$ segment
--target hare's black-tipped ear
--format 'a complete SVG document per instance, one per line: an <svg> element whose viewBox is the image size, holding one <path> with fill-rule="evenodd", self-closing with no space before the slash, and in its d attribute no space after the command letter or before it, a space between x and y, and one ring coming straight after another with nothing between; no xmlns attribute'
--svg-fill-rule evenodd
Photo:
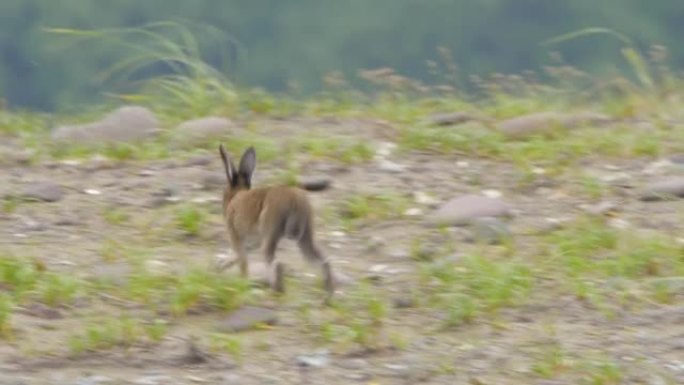
<svg viewBox="0 0 684 385"><path fill-rule="evenodd" d="M219 146L219 150L224 166L228 183L233 184L235 172L234 173L234 168L226 151L222 143Z"/></svg>
<svg viewBox="0 0 684 385"><path fill-rule="evenodd" d="M256 155L254 147L250 146L243 154L241 158L238 170L239 174L244 180L248 187L251 186L251 179L255 169L256 163Z"/></svg>

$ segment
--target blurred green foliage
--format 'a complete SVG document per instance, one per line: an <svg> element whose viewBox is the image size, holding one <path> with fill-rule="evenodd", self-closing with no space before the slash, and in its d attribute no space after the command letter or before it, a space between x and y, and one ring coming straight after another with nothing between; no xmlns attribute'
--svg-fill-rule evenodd
<svg viewBox="0 0 684 385"><path fill-rule="evenodd" d="M549 50L559 50L570 65L597 72L614 71L620 62L619 41L606 36L586 37L547 48L540 43L550 38L588 27L602 27L616 30L632 39L643 49L652 44L664 45L672 50L669 64L676 68L684 62L684 50L676 41L684 30L684 7L676 0L645 1L641 0L584 0L562 1L534 0L358 0L336 1L307 0L289 1L267 0L120 0L111 2L88 0L2 0L0 4L0 95L9 105L47 110L104 100L106 91L125 89L121 79L102 79L101 73L131 54L124 46L98 41L83 41L47 32L48 28L89 29L137 27L147 23L181 18L194 23L211 26L225 34L205 29L196 37L202 42L205 59L227 74L238 86L261 87L274 91L294 91L306 94L322 89L324 75L338 69L349 78L356 78L359 69L390 67L407 76L432 82L447 81L446 74L454 75L440 58L439 46L447 49L462 79L471 74L508 73L541 68L550 61ZM165 73L168 68L162 64L145 68L128 81ZM437 65L428 65L427 60L434 60Z"/></svg>

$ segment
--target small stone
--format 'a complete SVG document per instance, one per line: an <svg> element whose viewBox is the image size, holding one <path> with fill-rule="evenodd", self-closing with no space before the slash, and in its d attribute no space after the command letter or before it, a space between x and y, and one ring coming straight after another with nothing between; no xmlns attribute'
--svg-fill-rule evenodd
<svg viewBox="0 0 684 385"><path fill-rule="evenodd" d="M47 229L47 225L44 223L40 222L30 219L25 219L23 222L24 230L29 231L43 231Z"/></svg>
<svg viewBox="0 0 684 385"><path fill-rule="evenodd" d="M413 197L415 202L418 204L426 205L431 206L436 205L440 202L437 199L423 192L419 191L413 193Z"/></svg>
<svg viewBox="0 0 684 385"><path fill-rule="evenodd" d="M64 318L59 310L40 303L36 303L27 306L22 312L25 314L35 317L43 319L52 320Z"/></svg>
<svg viewBox="0 0 684 385"><path fill-rule="evenodd" d="M35 182L37 183L32 183L26 186L25 187L22 195L28 198L48 202L56 202L62 199L64 195L62 187L54 183L50 182Z"/></svg>
<svg viewBox="0 0 684 385"><path fill-rule="evenodd" d="M206 190L211 190L224 187L226 184L226 175L222 173L218 172L207 172L202 174L201 183L202 187Z"/></svg>
<svg viewBox="0 0 684 385"><path fill-rule="evenodd" d="M422 210L419 208L410 208L403 212L404 216L419 216L423 215L423 210Z"/></svg>
<svg viewBox="0 0 684 385"><path fill-rule="evenodd" d="M389 142L381 142L377 144L376 154L377 156L383 158L390 156L393 151L397 146L395 143Z"/></svg>
<svg viewBox="0 0 684 385"><path fill-rule="evenodd" d="M499 199L494 199L477 195L464 195L453 199L445 203L427 218L427 222L434 226L440 226L444 225L453 226L462 226L471 223L473 219L480 217L493 217L512 216L512 208L506 203Z"/></svg>
<svg viewBox="0 0 684 385"><path fill-rule="evenodd" d="M184 354L179 357L179 361L184 364L189 364L193 365L207 362L210 358L208 354L201 349L193 340L189 339L186 342L186 350Z"/></svg>
<svg viewBox="0 0 684 385"><path fill-rule="evenodd" d="M584 205L580 207L589 214L598 216L609 215L614 213L620 210L620 208L618 204L614 202L608 201L604 201L596 204L590 205Z"/></svg>
<svg viewBox="0 0 684 385"><path fill-rule="evenodd" d="M170 273L170 267L168 263L158 260L149 260L145 262L145 268L148 273L155 275L165 275Z"/></svg>
<svg viewBox="0 0 684 385"><path fill-rule="evenodd" d="M475 115L467 112L454 112L452 113L446 113L438 114L431 116L429 120L432 124L440 126L446 126L457 125L469 122L478 119Z"/></svg>
<svg viewBox="0 0 684 385"><path fill-rule="evenodd" d="M608 221L608 225L616 229L623 230L628 228L632 225L626 220L619 218L612 218Z"/></svg>
<svg viewBox="0 0 684 385"><path fill-rule="evenodd" d="M354 283L354 279L349 276L346 274L338 270L337 269L334 273L333 278L334 281L336 286L339 287L344 286L348 286Z"/></svg>
<svg viewBox="0 0 684 385"><path fill-rule="evenodd" d="M101 195L101 191L96 189L86 189L82 191L88 195Z"/></svg>
<svg viewBox="0 0 684 385"><path fill-rule="evenodd" d="M482 217L473 219L472 224L472 228L475 241L490 244L499 244L511 238L511 233L507 225L502 221L496 218L490 217Z"/></svg>
<svg viewBox="0 0 684 385"><path fill-rule="evenodd" d="M407 259L411 257L411 255L407 250L403 249L395 249L388 251L387 254L390 258L395 259Z"/></svg>
<svg viewBox="0 0 684 385"><path fill-rule="evenodd" d="M456 163L457 167L462 168L468 168L470 166L469 162L465 161L457 161Z"/></svg>
<svg viewBox="0 0 684 385"><path fill-rule="evenodd" d="M138 175L142 177L148 177L156 175L154 174L156 173L152 170L148 170L146 169L138 172Z"/></svg>
<svg viewBox="0 0 684 385"><path fill-rule="evenodd" d="M191 202L200 204L215 203L221 202L222 198L220 196L216 196L212 195L213 196L196 197L191 199Z"/></svg>
<svg viewBox="0 0 684 385"><path fill-rule="evenodd" d="M323 350L310 355L303 355L297 356L296 361L298 366L303 367L310 367L321 368L327 366L329 361L329 353L327 350Z"/></svg>
<svg viewBox="0 0 684 385"><path fill-rule="evenodd" d="M309 191L322 191L328 189L331 185L331 181L329 178L319 177L311 177L307 178L304 178L297 183L303 189Z"/></svg>
<svg viewBox="0 0 684 385"><path fill-rule="evenodd" d="M673 167L673 162L668 159L663 159L650 163L642 172L643 174L648 175L654 175L661 174L669 168Z"/></svg>
<svg viewBox="0 0 684 385"><path fill-rule="evenodd" d="M278 317L276 311L268 308L251 306L245 306L235 311L224 320L220 322L217 328L219 332L238 332L255 328L260 325L275 325L278 321Z"/></svg>
<svg viewBox="0 0 684 385"><path fill-rule="evenodd" d="M110 384L115 382L115 380L109 377L100 375L90 376L81 378L76 381L74 385L93 385Z"/></svg>
<svg viewBox="0 0 684 385"><path fill-rule="evenodd" d="M413 299L405 297L398 297L400 298L395 298L393 301L394 307L400 309L411 308L415 306L415 303Z"/></svg>
<svg viewBox="0 0 684 385"><path fill-rule="evenodd" d="M369 268L369 272L375 273L379 273L385 271L386 269L387 271L388 265L381 264L377 264L375 265L374 265Z"/></svg>
<svg viewBox="0 0 684 385"><path fill-rule="evenodd" d="M82 161L74 159L70 159L66 160L62 160L60 163L60 164L65 166L74 167L78 166L82 164Z"/></svg>
<svg viewBox="0 0 684 385"><path fill-rule="evenodd" d="M138 385L161 385L174 384L173 378L163 375L148 375L150 376L145 376L137 379L133 381L133 384Z"/></svg>
<svg viewBox="0 0 684 385"><path fill-rule="evenodd" d="M651 183L644 188L641 194L640 199L643 201L654 201L671 200L677 198L684 198L684 177L672 177L672 178L656 181Z"/></svg>
<svg viewBox="0 0 684 385"><path fill-rule="evenodd" d="M401 173L405 171L406 171L406 166L396 163L386 159L382 159L377 162L379 170L382 171L390 173Z"/></svg>
<svg viewBox="0 0 684 385"><path fill-rule="evenodd" d="M211 164L215 157L212 155L197 155L189 158L185 161L185 166L191 167L198 166L205 166Z"/></svg>
<svg viewBox="0 0 684 385"><path fill-rule="evenodd" d="M489 189L488 190L484 190L482 191L482 195L488 197L488 198L497 199L502 197L503 195L500 190Z"/></svg>

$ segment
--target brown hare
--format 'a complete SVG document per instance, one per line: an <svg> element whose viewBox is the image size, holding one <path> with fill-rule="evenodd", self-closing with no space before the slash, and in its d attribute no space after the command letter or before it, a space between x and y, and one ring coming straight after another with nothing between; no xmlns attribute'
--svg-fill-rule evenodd
<svg viewBox="0 0 684 385"><path fill-rule="evenodd" d="M269 269L271 289L279 293L284 292L284 269L282 263L275 258L275 253L278 242L284 237L296 241L301 252L307 262L319 265L322 271L325 288L327 292L326 303L330 300L334 292L334 285L331 264L322 254L314 239L313 218L312 208L304 190L288 186L277 186L252 188L252 177L256 164L256 153L254 148L250 147L244 152L236 169L222 143L219 149L226 173L227 183L223 193L223 213L231 246L235 252L237 260L222 264L218 269L223 270L238 262L242 277L246 278L248 274L247 251L255 245L262 245L265 259Z"/></svg>

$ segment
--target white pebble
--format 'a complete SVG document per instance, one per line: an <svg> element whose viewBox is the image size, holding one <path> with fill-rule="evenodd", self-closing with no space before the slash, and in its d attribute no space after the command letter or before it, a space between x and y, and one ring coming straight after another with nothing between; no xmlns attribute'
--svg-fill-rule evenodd
<svg viewBox="0 0 684 385"><path fill-rule="evenodd" d="M501 198L503 194L498 190L490 189L486 190L483 190L482 193L486 197L494 199Z"/></svg>
<svg viewBox="0 0 684 385"><path fill-rule="evenodd" d="M77 160L65 160L61 161L61 164L67 166L77 166L81 164L81 161Z"/></svg>
<svg viewBox="0 0 684 385"><path fill-rule="evenodd" d="M101 191L100 191L96 189L85 189L83 192L88 195L101 195Z"/></svg>
<svg viewBox="0 0 684 385"><path fill-rule="evenodd" d="M393 173L400 173L405 171L406 170L406 166L397 163L384 159L380 159L378 162L378 168L382 171Z"/></svg>
<svg viewBox="0 0 684 385"><path fill-rule="evenodd" d="M396 144L391 142L380 142L376 150L376 154L380 156L381 157L385 157L389 156L396 147Z"/></svg>
<svg viewBox="0 0 684 385"><path fill-rule="evenodd" d="M405 216L419 216L423 214L423 211L419 208L408 208L404 213Z"/></svg>
<svg viewBox="0 0 684 385"><path fill-rule="evenodd" d="M377 273L381 272L387 269L388 267L388 266L383 264L379 264L377 265L373 265L369 270L370 272Z"/></svg>
<svg viewBox="0 0 684 385"><path fill-rule="evenodd" d="M425 193L420 191L418 191L413 194L415 202L419 204L430 205L437 204L439 201L433 197L432 197Z"/></svg>

